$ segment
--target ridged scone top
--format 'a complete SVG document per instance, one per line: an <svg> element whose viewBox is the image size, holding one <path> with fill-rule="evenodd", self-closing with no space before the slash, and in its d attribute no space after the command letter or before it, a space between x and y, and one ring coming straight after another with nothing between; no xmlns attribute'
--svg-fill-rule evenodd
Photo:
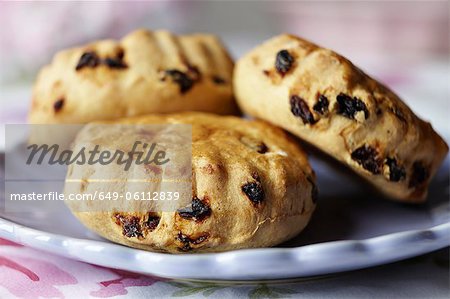
<svg viewBox="0 0 450 299"><path fill-rule="evenodd" d="M391 198L404 201L419 202L425 199L429 182L449 150L441 137L433 130L430 124L420 119L389 89L371 78L355 66L347 59L332 51L318 46L295 36L285 34L270 39L247 54L237 62L234 73L234 87L238 104L244 113L269 121L284 128L319 148L350 167Z"/></svg>
<svg viewBox="0 0 450 299"><path fill-rule="evenodd" d="M56 54L51 64L41 70L34 85L32 102L29 118L30 123L85 123L90 121L114 119L121 117L141 115L149 113L165 113L195 110L223 114L237 113L236 106L232 95L231 80L233 62L221 42L216 36L208 34L175 35L167 31L136 30L119 41L104 40L62 51Z"/></svg>
<svg viewBox="0 0 450 299"><path fill-rule="evenodd" d="M315 176L309 165L306 156L298 144L282 130L260 121L248 121L234 117L224 117L200 113L186 113L162 116L152 115L120 120L117 123L128 124L177 123L192 124L192 205L187 212L167 212L149 213L144 203L140 203L140 213L104 212L73 212L85 225L106 238L129 246L152 250L159 250L171 252L221 251L238 248L261 247L276 245L295 236L306 226L315 207L317 192L315 185ZM71 179L74 173L81 173L76 168L82 167L85 182L99 170L91 165L80 166L72 164L69 169L67 179ZM71 184L64 191L80 193L96 191L88 184ZM81 131L78 139L86 139L86 131ZM111 164L111 171L119 167ZM149 219L153 228L148 228Z"/></svg>

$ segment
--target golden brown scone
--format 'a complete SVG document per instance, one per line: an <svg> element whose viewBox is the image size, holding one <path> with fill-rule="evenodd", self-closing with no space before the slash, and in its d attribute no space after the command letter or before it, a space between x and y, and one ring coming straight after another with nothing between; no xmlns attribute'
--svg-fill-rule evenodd
<svg viewBox="0 0 450 299"><path fill-rule="evenodd" d="M134 124L180 123L192 125L192 201L187 207L175 212L165 212L149 213L147 203L140 202L139 212L131 213L115 211L107 212L76 212L72 206L72 211L81 222L89 228L109 240L129 246L143 249L176 253L185 252L213 252L244 248L273 246L294 237L306 226L316 205L317 191L315 184L315 175L309 165L306 155L295 140L282 130L262 121L250 121L230 116L226 117L202 113L187 112L182 114L152 115L119 120L113 123ZM86 174L80 183L66 183L65 192L85 193L94 191L87 182L96 171L95 165L70 165L68 171L67 182L81 171ZM120 166L113 164L107 166L111 172L117 171ZM77 140L85 140L86 128L78 135ZM100 137L96 142L102 144L106 141Z"/></svg>
<svg viewBox="0 0 450 299"><path fill-rule="evenodd" d="M51 64L43 68L39 74L34 86L31 110L29 116L29 122L36 124L69 123L85 123L97 120L106 120L152 113L167 113L185 111L201 111L222 114L235 114L237 110L233 97L231 83L233 63L229 55L220 41L216 36L208 34L197 34L177 36L165 31L137 30L124 37L121 41L103 40L83 46L62 51L56 54Z"/></svg>
<svg viewBox="0 0 450 299"><path fill-rule="evenodd" d="M255 117L266 120L291 132L342 162L366 179L386 195L396 200L408 202L423 202L426 197L429 183L448 151L448 147L441 137L433 130L430 124L420 119L390 90L364 73L345 58L331 51L294 36L285 34L273 38L251 51L237 62L234 73L234 88L238 103L243 112Z"/></svg>

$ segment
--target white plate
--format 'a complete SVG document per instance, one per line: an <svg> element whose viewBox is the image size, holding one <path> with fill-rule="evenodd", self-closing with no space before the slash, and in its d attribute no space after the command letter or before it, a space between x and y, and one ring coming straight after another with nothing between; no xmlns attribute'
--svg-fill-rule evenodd
<svg viewBox="0 0 450 299"><path fill-rule="evenodd" d="M58 203L54 211L40 210L34 213L0 213L0 237L46 251L93 264L165 277L191 279L220 280L247 280L282 279L321 275L368 267L396 261L442 248L450 245L450 222L448 158L431 185L428 203L420 206L413 206L391 202L383 199L369 188L347 172L337 169L329 160L312 156L312 163L317 175L320 194L318 207L308 228L295 239L275 248L249 249L213 254L183 254L177 255L148 252L110 243L85 229L71 214L63 203ZM0 190L1 197L0 206L4 200L4 191ZM4 155L0 155L0 164L4 164Z"/></svg>

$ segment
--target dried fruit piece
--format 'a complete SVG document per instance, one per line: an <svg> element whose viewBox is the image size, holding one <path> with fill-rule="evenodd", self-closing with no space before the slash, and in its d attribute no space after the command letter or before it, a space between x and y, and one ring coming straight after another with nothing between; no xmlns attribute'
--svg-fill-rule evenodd
<svg viewBox="0 0 450 299"><path fill-rule="evenodd" d="M83 68L88 67L93 68L99 66L100 64L104 64L110 68L114 68L119 69L127 68L127 66L123 61L124 54L123 51L119 51L114 59L109 57L106 58L102 61L97 54L93 51L90 51L88 52L83 53L76 67L77 71Z"/></svg>
<svg viewBox="0 0 450 299"><path fill-rule="evenodd" d="M291 68L294 62L294 59L287 50L282 50L277 53L276 57L275 66L276 70L282 75L285 75Z"/></svg>
<svg viewBox="0 0 450 299"><path fill-rule="evenodd" d="M186 235L181 232L179 232L176 238L176 239L182 243L182 247L178 248L183 251L188 251L192 249L191 244L196 245L197 245L203 242L208 239L209 235L208 233L205 233L201 235L197 238L192 238Z"/></svg>
<svg viewBox="0 0 450 299"><path fill-rule="evenodd" d="M159 224L160 220L160 217L157 215L153 214L149 214L147 221L144 224L145 227L147 228L151 231L155 230Z"/></svg>
<svg viewBox="0 0 450 299"><path fill-rule="evenodd" d="M208 234L204 234L195 239L191 239L191 243L195 245L197 245L203 242L208 239L209 235Z"/></svg>
<svg viewBox="0 0 450 299"><path fill-rule="evenodd" d="M389 180L395 182L397 182L405 178L406 176L406 172L404 168L397 164L397 163L396 159L392 158L387 158L385 164L388 166L389 170Z"/></svg>
<svg viewBox="0 0 450 299"><path fill-rule="evenodd" d="M92 68L96 67L100 64L100 60L98 56L95 52L91 51L83 53L75 69L78 71L79 70L86 67Z"/></svg>
<svg viewBox="0 0 450 299"><path fill-rule="evenodd" d="M123 235L129 238L134 237L143 237L141 229L140 221L139 217L126 215L122 215L118 213L118 214L115 215L116 220L116 224L120 224L122 227L122 231Z"/></svg>
<svg viewBox="0 0 450 299"><path fill-rule="evenodd" d="M179 232L177 236L177 240L181 242L182 243L182 247L178 248L183 251L188 251L192 249L190 245L190 243L191 239L187 236Z"/></svg>
<svg viewBox="0 0 450 299"><path fill-rule="evenodd" d="M417 161L413 163L413 165L412 174L409 183L409 188L416 187L420 185L426 181L430 175L428 169L420 162Z"/></svg>
<svg viewBox="0 0 450 299"><path fill-rule="evenodd" d="M226 81L222 78L218 76L212 76L212 79L215 84L221 85L226 83Z"/></svg>
<svg viewBox="0 0 450 299"><path fill-rule="evenodd" d="M317 103L313 106L313 110L322 115L328 112L328 110L329 102L327 97L323 95L319 95L319 97Z"/></svg>
<svg viewBox="0 0 450 299"><path fill-rule="evenodd" d="M265 194L261 184L259 180L259 178L258 178L253 182L249 182L245 184L241 187L241 189L247 197L252 203L257 204L261 203L264 199Z"/></svg>
<svg viewBox="0 0 450 299"><path fill-rule="evenodd" d="M366 106L364 102L359 99L355 97L351 97L345 94L341 93L337 96L338 109L337 113L351 119L355 119L355 116L358 112L363 111L364 113L365 119L367 119L369 115L369 113Z"/></svg>
<svg viewBox="0 0 450 299"><path fill-rule="evenodd" d="M246 146L256 151L261 154L263 154L267 152L268 151L268 147L267 146L264 142L255 140L251 138L246 136L242 136L240 139L240 142L244 144Z"/></svg>
<svg viewBox="0 0 450 299"><path fill-rule="evenodd" d="M171 77L172 81L179 85L180 93L184 93L190 90L193 86L194 82L188 75L178 70L174 69L169 69L171 70L166 70L165 73L166 75Z"/></svg>
<svg viewBox="0 0 450 299"><path fill-rule="evenodd" d="M296 95L292 95L290 99L291 112L296 116L300 117L303 121L304 124L313 124L316 122L314 119L313 115L310 110L307 104L303 99Z"/></svg>
<svg viewBox="0 0 450 299"><path fill-rule="evenodd" d="M256 151L261 154L263 154L267 152L268 150L268 148L264 142L262 142L258 144L256 148Z"/></svg>
<svg viewBox="0 0 450 299"><path fill-rule="evenodd" d="M139 218L133 217L128 219L123 223L123 234L127 237L138 237L142 236L142 234L140 230Z"/></svg>
<svg viewBox="0 0 450 299"><path fill-rule="evenodd" d="M54 102L53 106L54 112L58 112L59 111L63 108L64 102L64 98L62 98L58 99L58 100Z"/></svg>
<svg viewBox="0 0 450 299"><path fill-rule="evenodd" d="M104 60L104 64L105 64L110 68L120 69L127 68L127 66L123 61L122 59L116 58L107 58Z"/></svg>
<svg viewBox="0 0 450 299"><path fill-rule="evenodd" d="M183 218L188 219L192 219L196 221L200 221L204 219L210 215L211 214L211 210L208 204L196 197L195 196L192 200L191 206L190 206L183 208L177 210L178 214Z"/></svg>
<svg viewBox="0 0 450 299"><path fill-rule="evenodd" d="M354 150L351 154L351 158L360 164L365 169L369 171L374 174L378 174L381 172L382 160L378 157L378 153L377 150L369 146L365 145L364 145Z"/></svg>

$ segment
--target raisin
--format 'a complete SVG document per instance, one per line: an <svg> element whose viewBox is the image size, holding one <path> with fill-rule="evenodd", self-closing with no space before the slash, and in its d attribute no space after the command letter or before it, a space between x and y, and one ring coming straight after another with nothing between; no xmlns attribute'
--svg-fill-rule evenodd
<svg viewBox="0 0 450 299"><path fill-rule="evenodd" d="M406 172L404 168L397 164L397 163L396 159L392 158L387 158L385 164L388 166L389 170L389 180L395 182L397 182L405 178L406 176Z"/></svg>
<svg viewBox="0 0 450 299"><path fill-rule="evenodd" d="M178 248L182 251L188 251L192 249L191 244L197 245L203 242L208 239L209 235L209 234L206 233L201 235L197 238L194 239L180 232L179 232L176 238L178 241L182 243L182 247Z"/></svg>
<svg viewBox="0 0 450 299"><path fill-rule="evenodd" d="M257 152L261 154L263 154L267 152L268 150L268 148L264 142L260 142L262 143L258 144L257 148Z"/></svg>
<svg viewBox="0 0 450 299"><path fill-rule="evenodd" d="M191 248L190 243L191 239L187 236L179 232L177 236L177 240L181 242L182 243L182 247L178 248L183 251L188 251L192 249L192 246Z"/></svg>
<svg viewBox="0 0 450 299"><path fill-rule="evenodd" d="M123 49L119 49L119 50L114 58L108 57L103 60L103 63L110 68L121 69L129 67L124 63L123 59L124 57L124 53Z"/></svg>
<svg viewBox="0 0 450 299"><path fill-rule="evenodd" d="M97 67L100 63L100 60L96 53L92 51L88 52L83 53L75 69L78 71L79 70L86 67L93 68Z"/></svg>
<svg viewBox="0 0 450 299"><path fill-rule="evenodd" d="M178 70L175 69L165 70L165 74L171 77L173 81L174 82L179 85L180 93L184 93L190 90L193 86L194 82L188 75Z"/></svg>
<svg viewBox="0 0 450 299"><path fill-rule="evenodd" d="M429 172L426 167L424 167L422 163L417 161L413 163L413 165L412 174L409 183L409 188L418 186L423 183L427 180L429 176Z"/></svg>
<svg viewBox="0 0 450 299"><path fill-rule="evenodd" d="M222 85L226 83L226 81L222 78L218 76L213 76L212 79L215 84Z"/></svg>
<svg viewBox="0 0 450 299"><path fill-rule="evenodd" d="M311 195L312 197L312 202L315 203L318 201L318 189L312 178L313 177L307 176L307 180L311 183L312 187Z"/></svg>
<svg viewBox="0 0 450 299"><path fill-rule="evenodd" d="M124 51L123 49L119 49L118 53L117 51L116 57L120 60L123 60L124 56Z"/></svg>
<svg viewBox="0 0 450 299"><path fill-rule="evenodd" d="M195 239L191 239L191 243L195 245L197 245L203 242L208 239L209 235L208 234L204 234Z"/></svg>
<svg viewBox="0 0 450 299"><path fill-rule="evenodd" d="M360 164L365 169L369 171L374 174L379 174L381 171L381 166L382 162L378 157L378 152L373 148L369 146L365 145L360 147L351 153L351 158Z"/></svg>
<svg viewBox="0 0 450 299"><path fill-rule="evenodd" d="M313 106L313 110L320 114L324 114L329 111L328 110L329 102L326 96L322 95L319 95L318 102Z"/></svg>
<svg viewBox="0 0 450 299"><path fill-rule="evenodd" d="M290 99L290 103L291 109L292 114L296 116L301 118L304 124L313 124L316 122L307 104L303 99L296 95L292 95Z"/></svg>
<svg viewBox="0 0 450 299"><path fill-rule="evenodd" d="M264 195L264 191L262 188L261 184L258 180L256 181L247 183L242 186L241 189L252 203L257 204L261 203L264 199L265 193Z"/></svg>
<svg viewBox="0 0 450 299"><path fill-rule="evenodd" d="M192 219L196 221L200 221L206 218L207 217L211 214L211 210L208 204L204 203L203 201L196 197L194 197L192 201L191 206L183 208L177 210L178 214L183 218L188 219Z"/></svg>
<svg viewBox="0 0 450 299"><path fill-rule="evenodd" d="M160 220L160 218L159 216L150 214L146 222L144 223L145 227L146 227L151 231L155 230L159 224Z"/></svg>
<svg viewBox="0 0 450 299"><path fill-rule="evenodd" d="M122 231L123 235L130 238L133 237L142 237L141 227L139 221L141 220L137 217L133 216L125 216L118 214L115 215L117 225L118 224L122 224Z"/></svg>
<svg viewBox="0 0 450 299"><path fill-rule="evenodd" d="M56 112L60 111L63 107L64 103L64 98L62 98L58 99L58 100L54 102L53 107L55 112Z"/></svg>
<svg viewBox="0 0 450 299"><path fill-rule="evenodd" d="M255 140L249 137L245 136L244 136L240 138L240 142L242 143L249 148L261 154L263 154L267 152L269 150L267 146L264 142Z"/></svg>
<svg viewBox="0 0 450 299"><path fill-rule="evenodd" d="M369 115L369 113L366 106L364 102L359 99L355 97L351 97L345 94L341 93L337 96L338 108L338 114L340 114L348 118L353 119L354 119L357 112L363 111L364 113L365 119L367 119Z"/></svg>
<svg viewBox="0 0 450 299"><path fill-rule="evenodd" d="M287 50L282 50L277 53L276 57L275 66L276 70L282 75L285 75L291 68L294 62L294 59Z"/></svg>
<svg viewBox="0 0 450 299"><path fill-rule="evenodd" d="M121 60L123 59L117 58L107 58L104 60L104 64L108 66L110 68L120 69L127 68L127 65Z"/></svg>

